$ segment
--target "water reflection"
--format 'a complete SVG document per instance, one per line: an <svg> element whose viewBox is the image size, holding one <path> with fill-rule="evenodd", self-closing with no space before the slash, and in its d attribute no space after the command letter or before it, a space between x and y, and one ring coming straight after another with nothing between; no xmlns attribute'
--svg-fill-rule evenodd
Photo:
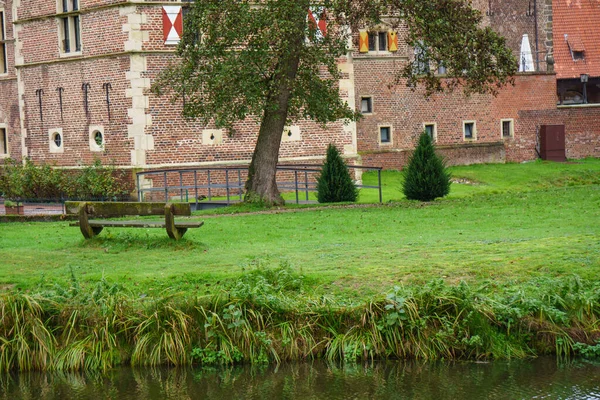
<svg viewBox="0 0 600 400"><path fill-rule="evenodd" d="M320 362L263 367L237 367L214 369L145 369L118 368L106 374L52 373L28 373L0 376L0 399L7 399L187 399L430 399L600 399L600 364L574 363L559 366L554 359L539 359L531 361L482 363L445 363L385 362L366 365L340 366Z"/></svg>

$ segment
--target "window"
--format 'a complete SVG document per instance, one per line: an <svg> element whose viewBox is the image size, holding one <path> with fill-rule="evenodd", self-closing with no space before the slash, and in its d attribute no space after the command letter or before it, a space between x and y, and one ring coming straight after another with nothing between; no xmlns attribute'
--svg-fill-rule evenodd
<svg viewBox="0 0 600 400"><path fill-rule="evenodd" d="M577 34L565 34L564 36L567 43L573 59L574 61L585 60L585 47L581 37Z"/></svg>
<svg viewBox="0 0 600 400"><path fill-rule="evenodd" d="M391 143L391 127L389 126L383 126L379 128L380 134L380 143L383 144L387 144Z"/></svg>
<svg viewBox="0 0 600 400"><path fill-rule="evenodd" d="M514 120L512 119L505 119L501 120L501 128L502 138L509 138L514 137Z"/></svg>
<svg viewBox="0 0 600 400"><path fill-rule="evenodd" d="M424 128L424 131L432 140L434 143L437 139L437 128L435 123L425 123L423 124Z"/></svg>
<svg viewBox="0 0 600 400"><path fill-rule="evenodd" d="M463 129L464 139L467 140L476 140L476 122L474 121L464 121L463 124Z"/></svg>
<svg viewBox="0 0 600 400"><path fill-rule="evenodd" d="M57 129L52 129L48 131L49 135L49 143L50 153L64 153L64 142L63 133L61 128L55 128Z"/></svg>
<svg viewBox="0 0 600 400"><path fill-rule="evenodd" d="M574 51L573 50L572 55L574 61L581 60L585 60L585 56L584 51Z"/></svg>
<svg viewBox="0 0 600 400"><path fill-rule="evenodd" d="M369 51L387 51L387 32L369 32Z"/></svg>
<svg viewBox="0 0 600 400"><path fill-rule="evenodd" d="M102 145L103 147L104 140L102 132L96 131L94 133L94 140L97 146L101 147Z"/></svg>
<svg viewBox="0 0 600 400"><path fill-rule="evenodd" d="M2 127L0 129L0 157L8 155L8 141L6 128Z"/></svg>
<svg viewBox="0 0 600 400"><path fill-rule="evenodd" d="M79 0L60 0L60 11L66 15L59 17L60 27L61 51L66 54L70 53L79 52L81 51L81 47L80 16L78 12L79 10Z"/></svg>
<svg viewBox="0 0 600 400"><path fill-rule="evenodd" d="M105 150L105 139L104 128L101 126L89 126L89 142L90 150L94 152L101 152Z"/></svg>
<svg viewBox="0 0 600 400"><path fill-rule="evenodd" d="M361 113L366 114L371 113L373 112L372 101L372 97L361 97Z"/></svg>
<svg viewBox="0 0 600 400"><path fill-rule="evenodd" d="M365 53L394 52L398 50L397 37L396 33L391 31L373 31L369 32L365 31L360 31L360 52Z"/></svg>
<svg viewBox="0 0 600 400"><path fill-rule="evenodd" d="M418 74L425 74L430 72L429 60L428 55L428 51L425 46L423 40L416 43L414 50L414 60L413 67L414 71Z"/></svg>
<svg viewBox="0 0 600 400"><path fill-rule="evenodd" d="M3 10L0 10L0 74L7 74L8 70L7 49L6 36L5 15Z"/></svg>

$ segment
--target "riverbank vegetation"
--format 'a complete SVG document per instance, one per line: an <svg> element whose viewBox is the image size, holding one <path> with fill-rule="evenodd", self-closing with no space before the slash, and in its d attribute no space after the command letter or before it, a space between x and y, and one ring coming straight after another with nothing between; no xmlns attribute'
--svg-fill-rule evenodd
<svg viewBox="0 0 600 400"><path fill-rule="evenodd" d="M571 277L548 279L539 278L519 285L499 286L491 283L475 286L465 284L449 285L438 279L421 286L396 287L385 296L364 302L353 301L340 296L309 295L304 278L286 267L270 269L255 269L244 274L227 290L208 297L195 296L191 293L152 298L133 295L118 285L103 281L85 291L74 278L69 286L60 286L33 294L12 293L0 295L0 369L5 370L105 370L123 364L138 366L176 365L225 365L244 362L256 364L318 358L349 363L388 358L434 360L522 358L545 354L567 357L599 339L600 303L600 284Z"/></svg>
<svg viewBox="0 0 600 400"><path fill-rule="evenodd" d="M320 207L311 210L273 209L254 214L200 215L206 225L177 243L164 238L159 230L108 229L96 239L86 241L67 222L3 223L0 229L0 369L103 370L117 365L202 364L259 363L318 358L348 362L384 358L453 359L519 358L543 354L572 355L595 354L600 336L600 224L600 161L586 160L576 164L535 163L524 165L473 166L454 168L452 191L447 198L429 203L400 200L381 205ZM399 191L398 173L385 172L384 186Z"/></svg>

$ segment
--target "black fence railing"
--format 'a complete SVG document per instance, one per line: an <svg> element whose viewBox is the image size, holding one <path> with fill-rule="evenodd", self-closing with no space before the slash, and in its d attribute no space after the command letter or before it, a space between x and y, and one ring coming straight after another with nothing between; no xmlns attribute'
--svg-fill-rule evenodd
<svg viewBox="0 0 600 400"><path fill-rule="evenodd" d="M139 201L169 201L175 199L182 201L194 203L207 202L227 204L243 201L248 166L232 166L230 167L205 167L190 169L169 169L140 172L136 175L137 192ZM316 193L317 187L317 177L321 171L321 165L295 165L281 165L277 167L277 185L280 192L285 193L293 193L296 204L317 202L311 199L310 193ZM355 179L357 188L378 190L379 202L383 202L382 193L381 174L382 168L366 166L348 166ZM363 185L360 178L363 171L377 171L377 185Z"/></svg>

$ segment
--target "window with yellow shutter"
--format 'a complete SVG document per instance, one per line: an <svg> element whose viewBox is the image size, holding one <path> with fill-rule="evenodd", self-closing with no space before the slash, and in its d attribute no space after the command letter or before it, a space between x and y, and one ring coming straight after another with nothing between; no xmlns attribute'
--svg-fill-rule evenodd
<svg viewBox="0 0 600 400"><path fill-rule="evenodd" d="M396 52L398 49L398 44L397 33L392 31L375 30L373 31L360 31L359 48L359 52L362 53L379 54L391 52Z"/></svg>

